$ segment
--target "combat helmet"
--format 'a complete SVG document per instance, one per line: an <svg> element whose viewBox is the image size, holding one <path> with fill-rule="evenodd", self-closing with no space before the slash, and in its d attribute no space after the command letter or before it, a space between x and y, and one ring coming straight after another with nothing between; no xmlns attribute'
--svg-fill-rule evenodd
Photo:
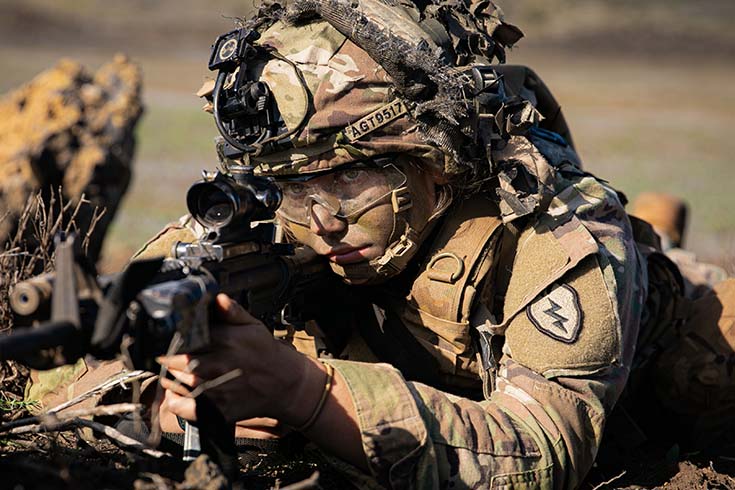
<svg viewBox="0 0 735 490"><path fill-rule="evenodd" d="M212 111L223 139L220 150L223 161L245 166L258 175L307 178L355 162L390 154L410 155L426 167L469 190L502 173L492 158L494 148L510 135L524 131L543 119L532 103L506 95L497 63L505 63L505 49L523 37L519 29L505 22L502 11L490 1L459 0L417 4L405 1L369 0L297 0L285 6L275 3L264 4L253 18L218 39L213 46L209 67L219 76L199 93L208 99L207 109ZM391 190L396 220L395 235L385 255L370 265L386 278L403 269L415 252L426 229L415 229L408 218L411 197L401 187ZM509 195L508 214L527 214L537 207L534 195Z"/></svg>

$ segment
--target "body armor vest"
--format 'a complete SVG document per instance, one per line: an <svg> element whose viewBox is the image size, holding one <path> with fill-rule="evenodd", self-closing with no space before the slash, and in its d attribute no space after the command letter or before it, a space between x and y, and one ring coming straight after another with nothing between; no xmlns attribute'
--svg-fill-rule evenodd
<svg viewBox="0 0 735 490"><path fill-rule="evenodd" d="M496 205L484 195L477 195L465 201L448 217L433 243L405 300L396 312L405 326L418 341L420 345L437 359L442 384L459 388L477 387L479 381L472 320L473 309L478 301L484 303L483 293L492 279L490 271L496 258L496 253L503 228Z"/></svg>
<svg viewBox="0 0 735 490"><path fill-rule="evenodd" d="M482 387L479 374L473 312L478 304L484 304L497 257L496 253L503 229L497 205L486 196L480 193L464 201L447 215L429 243L417 272L410 275L407 289L391 293L391 284L375 288L368 295L357 294L353 315L358 336L354 336L340 355L353 360L389 362L399 369L407 379L427 383L458 394L478 397ZM366 295L375 305L366 304Z"/></svg>

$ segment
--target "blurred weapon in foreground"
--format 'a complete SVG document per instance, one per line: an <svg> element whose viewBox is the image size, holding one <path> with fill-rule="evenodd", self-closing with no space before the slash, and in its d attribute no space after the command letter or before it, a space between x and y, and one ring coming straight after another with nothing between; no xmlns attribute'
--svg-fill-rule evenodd
<svg viewBox="0 0 735 490"><path fill-rule="evenodd" d="M137 369L155 370L155 357L165 354L197 352L206 349L213 334L210 330L213 300L218 292L227 293L270 327L298 324L301 319L295 316L301 294L316 287L328 277L328 267L312 250L275 242L274 213L281 201L280 191L270 179L254 176L249 172L230 169L230 173L206 173L204 179L191 187L187 195L187 204L192 215L207 231L197 242L175 244L170 259L159 258L132 262L121 273L97 278L93 265L84 260L73 235L59 234L56 239L56 272L37 276L17 285L11 295L11 304L16 316L16 328L12 334L0 339L0 360L18 360L40 370L71 363L89 353L99 359L111 359L122 353L128 356ZM199 441L188 424L187 438L220 465L225 475L232 478L237 469L233 424L227 424L219 411L204 396L197 398Z"/></svg>

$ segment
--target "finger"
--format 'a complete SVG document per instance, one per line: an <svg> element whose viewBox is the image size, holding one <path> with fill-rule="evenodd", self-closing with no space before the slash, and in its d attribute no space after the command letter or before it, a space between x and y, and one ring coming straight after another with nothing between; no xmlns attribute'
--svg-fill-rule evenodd
<svg viewBox="0 0 735 490"><path fill-rule="evenodd" d="M166 390L172 391L179 395L184 396L189 396L190 392L184 384L178 380L174 380L163 378L160 381L161 386Z"/></svg>
<svg viewBox="0 0 735 490"><path fill-rule="evenodd" d="M239 427L257 429L273 429L278 427L282 424L276 419L268 417L255 417L248 419L239 421L235 424Z"/></svg>
<svg viewBox="0 0 735 490"><path fill-rule="evenodd" d="M181 383L193 388L197 386L202 383L202 378L192 373L173 369L169 369L169 373L177 380Z"/></svg>
<svg viewBox="0 0 735 490"><path fill-rule="evenodd" d="M193 367L191 363L192 363L192 357L186 354L179 354L181 355L165 356L160 356L155 359L160 364L164 366L169 370L176 370L184 372L191 371Z"/></svg>
<svg viewBox="0 0 735 490"><path fill-rule="evenodd" d="M243 324L260 323L260 321L254 317L237 302L225 294L218 294L216 298L217 311L222 321L233 324Z"/></svg>
<svg viewBox="0 0 735 490"><path fill-rule="evenodd" d="M195 399L179 395L169 390L167 390L164 395L164 399L160 410L166 410L189 421L196 421L196 403Z"/></svg>
<svg viewBox="0 0 735 490"><path fill-rule="evenodd" d="M263 427L265 428L255 427L243 427L237 424L235 433L237 438L245 438L267 440L271 440L280 438L286 435L289 431L288 429L283 427L273 428Z"/></svg>

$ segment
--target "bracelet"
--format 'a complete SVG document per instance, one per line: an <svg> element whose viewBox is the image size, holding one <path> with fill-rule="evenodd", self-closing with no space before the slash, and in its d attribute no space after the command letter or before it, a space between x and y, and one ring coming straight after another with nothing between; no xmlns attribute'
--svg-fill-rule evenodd
<svg viewBox="0 0 735 490"><path fill-rule="evenodd" d="M311 415L305 423L298 427L294 427L294 430L300 432L304 432L312 427L318 418L325 404L333 383L334 375L334 367L330 364L325 363L326 371L326 377L324 389L320 399L313 411Z"/></svg>

